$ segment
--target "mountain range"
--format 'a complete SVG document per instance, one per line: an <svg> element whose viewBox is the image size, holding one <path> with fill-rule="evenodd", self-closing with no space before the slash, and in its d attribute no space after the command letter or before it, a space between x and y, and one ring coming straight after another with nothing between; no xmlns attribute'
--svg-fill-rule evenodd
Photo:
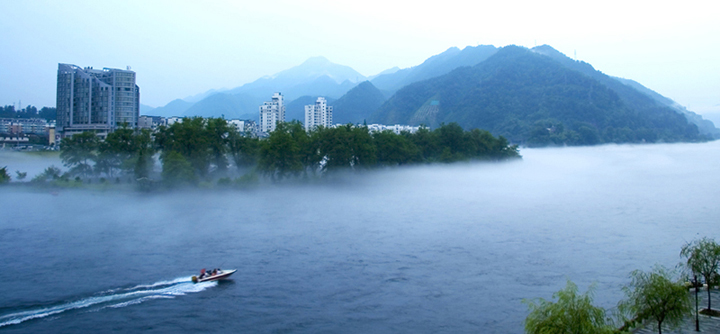
<svg viewBox="0 0 720 334"><path fill-rule="evenodd" d="M314 57L295 67L232 89L213 90L184 99L175 100L163 106L142 113L163 116L192 116L258 119L258 107L275 92L283 92L286 105L286 120L304 120L304 105L313 103L318 96L324 96L334 108L334 124L369 122L436 126L441 123L456 122L466 128L479 127L507 137L513 142L531 144L578 144L595 142L656 141L696 140L704 136L720 139L720 131L713 124L669 99L631 80L608 76L596 70L589 64L571 59L549 46L545 45L529 49L513 46L501 48L485 45L461 49L452 48L429 58L420 65L404 69L392 68L367 78L349 67L333 63L322 57Z"/></svg>
<svg viewBox="0 0 720 334"><path fill-rule="evenodd" d="M626 142L689 141L704 140L697 126L689 122L684 115L625 84L596 70L586 63L572 60L548 46L542 46L531 49L507 45L484 61L472 67L460 67L447 74L411 84L402 88L380 107L368 121L375 123L420 125L424 124L434 127L443 123L456 122L466 128L479 128L507 137L510 141L527 145L587 145L611 142L622 143Z"/></svg>
<svg viewBox="0 0 720 334"><path fill-rule="evenodd" d="M392 95L399 89L409 84L441 75L445 74L456 68L464 66L473 66L485 60L498 51L497 47L485 45L480 45L475 47L468 46L462 50L456 47L450 48L440 54L431 57L426 60L420 65L384 74L379 75L371 80L374 85L388 96Z"/></svg>

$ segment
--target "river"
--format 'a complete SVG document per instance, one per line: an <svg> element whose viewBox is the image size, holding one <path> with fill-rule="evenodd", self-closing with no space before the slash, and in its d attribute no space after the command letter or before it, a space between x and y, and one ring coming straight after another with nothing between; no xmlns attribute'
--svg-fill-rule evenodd
<svg viewBox="0 0 720 334"><path fill-rule="evenodd" d="M0 332L15 333L140 332L385 333L522 333L527 310L522 298L547 298L571 280L583 291L595 284L595 304L610 309L620 300L630 272L660 264L672 267L680 262L679 251L684 243L703 236L718 238L720 210L720 141L698 144L608 145L594 147L522 149L523 160L505 163L475 163L390 169L339 177L327 182L299 185L266 185L247 191L189 191L150 194L77 190L44 191L27 187L0 187ZM190 280L201 268L238 268L228 281L193 284Z"/></svg>

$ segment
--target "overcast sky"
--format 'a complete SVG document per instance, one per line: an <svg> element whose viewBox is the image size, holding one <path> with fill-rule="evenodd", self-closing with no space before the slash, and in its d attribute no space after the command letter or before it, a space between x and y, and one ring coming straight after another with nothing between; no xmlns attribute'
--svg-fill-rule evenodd
<svg viewBox="0 0 720 334"><path fill-rule="evenodd" d="M529 47L546 43L569 56L585 61L606 74L633 79L699 113L720 113L720 39L719 6L713 1L451 1L336 1L111 1L24 1L0 0L0 41L4 50L0 55L0 105L55 106L57 64L62 62L82 66L124 68L129 65L137 74L137 82L141 90L141 103L155 107L164 105L172 100L214 89L235 87L300 64L309 57L323 56L336 63L349 66L367 76L395 66L403 68L420 64L425 59L450 47L484 44L499 46L514 44Z"/></svg>

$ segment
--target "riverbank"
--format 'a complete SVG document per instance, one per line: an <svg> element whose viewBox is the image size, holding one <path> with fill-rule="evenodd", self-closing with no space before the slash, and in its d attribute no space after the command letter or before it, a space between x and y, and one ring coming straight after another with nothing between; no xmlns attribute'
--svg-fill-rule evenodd
<svg viewBox="0 0 720 334"><path fill-rule="evenodd" d="M708 316L701 313L698 318L699 320L699 328L701 333L720 333L720 317ZM685 319L681 327L675 330L671 330L663 325L662 332L666 334L681 334L696 333L696 319L694 315ZM641 328L632 332L636 334L653 334L657 333L657 330L654 326L653 321L650 321ZM708 303L707 290L703 290L701 289L698 294L698 310L701 310L706 307ZM714 288L711 292L712 301L717 303L720 302L720 291ZM691 289L690 293L694 310L695 302L695 294L693 289Z"/></svg>

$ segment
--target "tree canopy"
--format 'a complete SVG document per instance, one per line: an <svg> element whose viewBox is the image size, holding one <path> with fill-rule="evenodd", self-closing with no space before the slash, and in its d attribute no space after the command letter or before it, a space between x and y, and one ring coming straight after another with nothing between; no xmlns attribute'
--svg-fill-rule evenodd
<svg viewBox="0 0 720 334"><path fill-rule="evenodd" d="M7 183L11 181L11 177L7 171L7 166L0 168L0 184L5 183Z"/></svg>
<svg viewBox="0 0 720 334"><path fill-rule="evenodd" d="M63 138L61 142L62 149L60 156L65 166L70 168L70 174L89 176L93 174L93 162L97 160L97 152L99 141L98 137L92 132L83 132L69 137Z"/></svg>
<svg viewBox="0 0 720 334"><path fill-rule="evenodd" d="M8 105L0 107L0 118L41 118L50 121L56 119L56 108L52 107L42 107L39 111L36 107L29 105L21 110L16 110L14 106Z"/></svg>
<svg viewBox="0 0 720 334"><path fill-rule="evenodd" d="M703 277L708 285L707 294L708 292L708 310L711 310L711 287L716 280L718 275L718 271L720 264L720 246L712 239L704 236L703 238L689 242L682 247L680 255L687 259L686 266L690 270L695 274Z"/></svg>
<svg viewBox="0 0 720 334"><path fill-rule="evenodd" d="M657 266L650 271L635 270L631 274L631 283L623 288L627 298L619 303L619 309L626 314L632 314L640 321L647 319L655 321L658 333L662 334L662 328L663 324L672 329L679 327L685 317L691 315L692 307L687 289L684 284L675 278L672 272L661 266Z"/></svg>
<svg viewBox="0 0 720 334"><path fill-rule="evenodd" d="M375 167L427 163L450 162L476 160L505 160L519 157L517 146L510 145L504 137L495 138L489 132L480 130L464 131L457 123L444 124L432 131L422 128L414 134L406 132L399 134L389 131L371 133L366 126L343 125L329 128L319 127L306 134L299 122L279 124L276 130L265 140L261 142L258 167L264 174L275 180L296 176L310 171L331 172L341 170L361 170Z"/></svg>
<svg viewBox="0 0 720 334"><path fill-rule="evenodd" d="M300 122L278 123L276 129L266 138L260 139L248 133L240 134L223 119L194 117L160 128L152 134L147 130L133 130L123 126L111 133L101 142L93 132L86 132L63 139L61 157L65 165L70 168L69 175L111 177L133 173L136 179L147 178L152 170L153 153L158 152L163 168L161 175L167 185L195 184L229 176L229 167L234 164L236 172L256 171L274 181L346 170L356 171L379 167L426 163L446 163L458 161L483 160L501 161L520 157L517 146L510 145L504 137L497 138L482 130L464 131L457 123L443 124L433 131L423 128L414 133L372 132L365 126L344 125L326 128L321 126L307 133Z"/></svg>
<svg viewBox="0 0 720 334"><path fill-rule="evenodd" d="M578 294L578 288L575 284L568 280L565 288L553 294L553 298L558 300L554 302L540 298L533 300L522 300L528 305L530 312L525 321L525 333L532 334L599 333L613 333L613 328L609 325L603 308L592 305L592 287L584 294Z"/></svg>

